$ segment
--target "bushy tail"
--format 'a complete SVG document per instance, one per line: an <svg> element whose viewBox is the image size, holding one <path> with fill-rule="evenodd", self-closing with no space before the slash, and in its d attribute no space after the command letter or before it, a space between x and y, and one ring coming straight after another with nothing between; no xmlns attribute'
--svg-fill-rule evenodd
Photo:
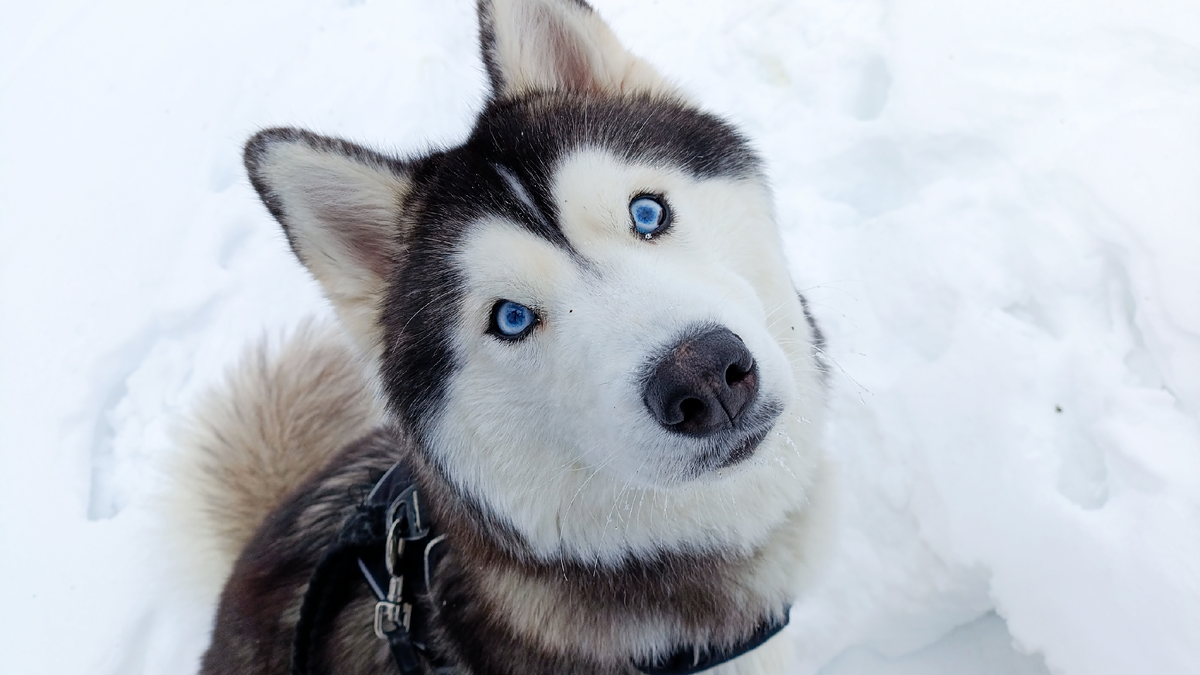
<svg viewBox="0 0 1200 675"><path fill-rule="evenodd" d="M265 339L247 352L222 383L207 393L179 428L176 438L180 446L170 470L172 487L167 495L173 539L183 545L189 564L205 577L196 581L220 588L238 555L265 517L312 472L348 443L380 423L381 406L366 369L366 363L336 327L305 324L276 350Z"/></svg>

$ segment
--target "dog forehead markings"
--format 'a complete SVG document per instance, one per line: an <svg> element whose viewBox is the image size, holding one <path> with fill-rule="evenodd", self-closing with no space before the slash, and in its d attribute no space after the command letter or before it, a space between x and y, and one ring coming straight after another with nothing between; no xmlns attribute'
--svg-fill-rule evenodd
<svg viewBox="0 0 1200 675"><path fill-rule="evenodd" d="M493 159L484 159L482 171L489 171L499 178L498 182L490 175L481 182L495 206L489 210L493 218L510 222L570 255L583 265L588 264L565 236L557 220L551 217L539 204L529 184L522 177L521 166L516 170ZM544 193L535 187L538 196L544 198ZM484 217L478 223L489 222L490 218Z"/></svg>
<svg viewBox="0 0 1200 675"><path fill-rule="evenodd" d="M485 302L497 299L506 299L533 305L544 305L546 294L571 276L573 268L578 268L577 256L528 228L503 217L488 217L478 221L469 231L458 249L459 266L469 280L470 292L481 295L480 300Z"/></svg>
<svg viewBox="0 0 1200 675"><path fill-rule="evenodd" d="M508 188L522 205L526 207L530 215L537 219L546 230L552 230L553 226L539 207L535 203L527 188L515 174L505 166L492 163L492 167L504 181Z"/></svg>

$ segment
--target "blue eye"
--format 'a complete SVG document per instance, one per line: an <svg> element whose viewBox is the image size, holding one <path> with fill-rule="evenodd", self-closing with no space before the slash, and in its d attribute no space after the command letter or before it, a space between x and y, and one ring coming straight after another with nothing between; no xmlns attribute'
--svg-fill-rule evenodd
<svg viewBox="0 0 1200 675"><path fill-rule="evenodd" d="M630 212L634 226L638 233L645 235L651 235L664 229L668 223L669 213L666 207L657 197L644 195L636 198L630 203Z"/></svg>
<svg viewBox="0 0 1200 675"><path fill-rule="evenodd" d="M494 306L492 320L492 332L505 339L515 339L524 337L537 322L537 316L533 310L523 305L507 300L501 300Z"/></svg>

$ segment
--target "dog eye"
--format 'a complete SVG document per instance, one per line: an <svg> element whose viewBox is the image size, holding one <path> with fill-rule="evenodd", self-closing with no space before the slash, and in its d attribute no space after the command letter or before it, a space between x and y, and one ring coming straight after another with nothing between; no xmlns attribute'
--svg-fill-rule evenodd
<svg viewBox="0 0 1200 675"><path fill-rule="evenodd" d="M669 223L669 211L659 197L648 195L642 195L635 198L630 204L630 212L634 227L638 233L646 235L648 239L651 235L661 233Z"/></svg>
<svg viewBox="0 0 1200 675"><path fill-rule="evenodd" d="M506 300L500 300L493 308L489 332L503 339L513 340L525 337L538 322L538 317L532 309L518 303Z"/></svg>

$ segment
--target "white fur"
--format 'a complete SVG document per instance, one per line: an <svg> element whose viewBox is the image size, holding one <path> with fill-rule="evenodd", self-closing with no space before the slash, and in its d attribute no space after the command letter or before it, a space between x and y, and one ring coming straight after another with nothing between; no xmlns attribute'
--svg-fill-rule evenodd
<svg viewBox="0 0 1200 675"><path fill-rule="evenodd" d="M677 645L682 636L689 634L679 615L666 614L639 621L597 622L595 616L578 610L578 605L571 601L571 578L534 578L511 569L497 567L486 570L487 582L480 588L490 606L502 609L509 624L516 633L553 651L568 653L581 649L585 652L649 655L658 654ZM826 468L820 466L814 473L805 510L792 512L789 517L745 563L739 575L739 588L751 608L758 609L762 603L788 602L811 584L818 566L831 544L829 486L831 482ZM741 657L717 673L781 673L780 658L790 658L790 651L775 643L791 641L773 639L769 645ZM731 607L730 611L741 611L743 607Z"/></svg>
<svg viewBox="0 0 1200 675"><path fill-rule="evenodd" d="M769 192L760 179L695 179L671 167L628 164L599 149L573 152L558 169L553 189L563 230L583 261L514 224L498 220L478 223L456 257L467 284L463 318L454 341L461 366L449 386L446 406L435 426L432 447L459 486L510 522L539 555L615 562L629 554L668 548L753 550L796 511L805 509L821 463L817 437L823 402L807 324L789 278L773 222ZM646 360L698 323L717 323L740 335L759 364L760 395L785 405L778 423L750 461L694 479L687 478L696 442L661 428L643 405L640 379ZM485 333L489 311L499 298L534 307L543 323L521 342L505 342ZM649 242L632 231L627 210L631 197L645 190L663 194L675 216L671 231Z"/></svg>

